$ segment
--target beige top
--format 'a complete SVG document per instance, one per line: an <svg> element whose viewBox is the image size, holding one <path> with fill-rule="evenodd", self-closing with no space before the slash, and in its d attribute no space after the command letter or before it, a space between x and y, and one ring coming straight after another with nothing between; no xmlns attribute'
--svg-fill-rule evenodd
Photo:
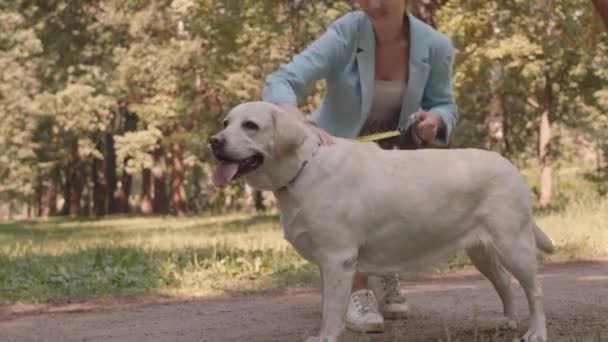
<svg viewBox="0 0 608 342"><path fill-rule="evenodd" d="M396 129L398 121L406 85L405 81L391 81L375 80L374 88L371 111L366 121L361 130L360 135L364 135L382 132Z"/></svg>

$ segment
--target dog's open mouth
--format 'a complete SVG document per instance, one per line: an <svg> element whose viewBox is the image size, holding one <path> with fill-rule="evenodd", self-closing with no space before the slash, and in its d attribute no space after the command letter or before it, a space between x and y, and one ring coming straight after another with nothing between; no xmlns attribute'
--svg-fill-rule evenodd
<svg viewBox="0 0 608 342"><path fill-rule="evenodd" d="M229 182L260 167L263 163L264 157L259 153L257 153L252 156L241 160L231 160L223 158L218 158L220 162L214 169L212 175L212 182L218 187L223 188L227 186Z"/></svg>

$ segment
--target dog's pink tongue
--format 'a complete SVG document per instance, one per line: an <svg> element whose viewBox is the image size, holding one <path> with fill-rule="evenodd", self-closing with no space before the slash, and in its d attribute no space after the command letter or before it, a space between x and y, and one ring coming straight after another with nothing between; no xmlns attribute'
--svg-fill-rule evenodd
<svg viewBox="0 0 608 342"><path fill-rule="evenodd" d="M212 180L214 184L218 187L223 188L227 186L230 180L234 177L238 170L238 163L222 163L214 168L212 175Z"/></svg>

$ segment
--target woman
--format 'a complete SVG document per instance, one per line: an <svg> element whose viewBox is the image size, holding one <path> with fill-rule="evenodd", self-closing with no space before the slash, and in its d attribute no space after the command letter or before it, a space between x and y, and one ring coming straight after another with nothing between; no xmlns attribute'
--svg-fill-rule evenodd
<svg viewBox="0 0 608 342"><path fill-rule="evenodd" d="M311 121L307 121L319 134L322 144L332 144L331 136L349 138L403 127L412 113L418 123L413 133L414 141L437 145L447 145L451 131L458 118L456 106L453 100L451 73L452 43L447 37L412 16L407 10L408 0L359 0L361 11L350 12L332 23L326 32L287 64L282 65L267 77L262 96L264 101L276 103L287 111L307 120L297 107L306 90L319 79L326 79L326 92L320 107L311 114ZM383 316L389 318L403 317L409 312L409 305L399 290L397 275L380 278L366 276L362 274L355 274L351 297L345 319L349 329L360 332L375 332L384 330ZM391 148L396 141L384 141L379 144L385 148Z"/></svg>

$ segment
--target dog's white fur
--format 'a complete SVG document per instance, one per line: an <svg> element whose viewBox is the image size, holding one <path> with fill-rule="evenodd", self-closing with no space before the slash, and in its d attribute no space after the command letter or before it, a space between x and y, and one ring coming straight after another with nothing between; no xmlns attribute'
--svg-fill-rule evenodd
<svg viewBox="0 0 608 342"><path fill-rule="evenodd" d="M529 329L523 337L525 341L547 341L545 317L541 299L541 288L536 276L536 248L551 252L552 243L533 221L531 195L518 170L508 161L496 153L475 149L430 149L410 151L382 150L375 144L335 138L335 144L318 147L318 137L303 123L271 103L251 102L236 106L227 116L228 126L216 136L226 140L224 154L238 161L260 152L266 159L261 167L245 176L249 185L262 190L272 190L278 200L285 237L303 257L318 265L322 276L323 314L320 335L321 341L337 341L344 330L344 316L349 298L353 274L358 271L371 275L416 272L443 260L455 252L464 249L480 272L492 282L503 303L504 314L510 327L516 324L508 271L519 281L528 298L530 313ZM260 130L244 129L241 124L247 120L256 123Z"/></svg>

